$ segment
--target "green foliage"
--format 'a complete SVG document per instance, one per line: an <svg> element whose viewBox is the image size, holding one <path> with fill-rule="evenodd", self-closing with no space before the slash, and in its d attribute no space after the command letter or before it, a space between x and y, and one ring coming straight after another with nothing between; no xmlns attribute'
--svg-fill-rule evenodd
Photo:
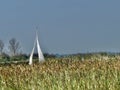
<svg viewBox="0 0 120 90"><path fill-rule="evenodd" d="M9 55L5 54L7 53L2 53L0 56L0 62L4 62L9 60Z"/></svg>
<svg viewBox="0 0 120 90"><path fill-rule="evenodd" d="M28 56L25 54L21 54L19 55L11 56L10 59L10 61L19 61L28 59Z"/></svg>
<svg viewBox="0 0 120 90"><path fill-rule="evenodd" d="M44 57L47 58L55 58L56 56L54 54L44 53Z"/></svg>

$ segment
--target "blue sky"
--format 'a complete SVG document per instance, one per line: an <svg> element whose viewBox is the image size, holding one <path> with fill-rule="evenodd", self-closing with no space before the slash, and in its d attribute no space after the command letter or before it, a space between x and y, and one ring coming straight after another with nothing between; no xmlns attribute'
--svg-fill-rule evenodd
<svg viewBox="0 0 120 90"><path fill-rule="evenodd" d="M36 26L38 26L39 38L41 46L43 52L65 54L83 52L94 52L103 51L120 52L120 10L119 12L120 6L120 1L118 0L0 0L0 39L2 39L6 44L6 48L8 45L8 41L13 37L15 37L21 44L23 52L25 52L30 53L32 49L35 36Z"/></svg>

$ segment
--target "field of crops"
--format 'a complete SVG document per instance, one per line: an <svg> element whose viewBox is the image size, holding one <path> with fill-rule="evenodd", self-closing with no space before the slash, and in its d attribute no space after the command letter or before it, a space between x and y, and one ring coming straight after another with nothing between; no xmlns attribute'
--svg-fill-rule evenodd
<svg viewBox="0 0 120 90"><path fill-rule="evenodd" d="M36 63L32 65L22 64L14 65L16 64L4 65L0 65L0 90L120 90L120 61L118 60L104 60L100 61L94 60L88 60L82 61L78 60L62 59L51 59L41 63Z"/></svg>

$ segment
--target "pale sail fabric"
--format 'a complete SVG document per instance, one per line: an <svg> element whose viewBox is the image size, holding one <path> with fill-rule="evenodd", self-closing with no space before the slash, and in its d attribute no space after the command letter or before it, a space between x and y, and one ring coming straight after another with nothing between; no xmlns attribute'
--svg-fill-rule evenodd
<svg viewBox="0 0 120 90"><path fill-rule="evenodd" d="M34 44L34 45L29 59L29 65L33 64L32 63L33 56L36 44L36 38Z"/></svg>
<svg viewBox="0 0 120 90"><path fill-rule="evenodd" d="M38 52L39 62L42 61L44 61L44 57L42 52L40 46L38 39L38 35L36 38L37 38L37 48Z"/></svg>
<svg viewBox="0 0 120 90"><path fill-rule="evenodd" d="M33 56L36 44L37 42L37 48L38 54L39 62L42 61L44 61L44 57L42 52L40 46L38 39L38 36L36 32L36 38L34 44L34 46L29 59L29 65L33 64L32 63Z"/></svg>

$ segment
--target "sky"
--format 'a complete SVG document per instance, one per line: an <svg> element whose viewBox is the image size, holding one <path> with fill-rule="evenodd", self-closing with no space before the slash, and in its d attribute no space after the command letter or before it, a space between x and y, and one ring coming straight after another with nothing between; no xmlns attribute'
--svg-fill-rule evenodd
<svg viewBox="0 0 120 90"><path fill-rule="evenodd" d="M41 48L44 53L63 54L81 53L84 52L94 52L105 51L116 52L120 52L120 5L120 0L0 0L0 39L3 40L6 45L6 49L7 49L9 40L12 38L16 38L20 43L22 51L25 53L30 53L32 49L35 37L36 27L38 27L37 31L38 31Z"/></svg>

